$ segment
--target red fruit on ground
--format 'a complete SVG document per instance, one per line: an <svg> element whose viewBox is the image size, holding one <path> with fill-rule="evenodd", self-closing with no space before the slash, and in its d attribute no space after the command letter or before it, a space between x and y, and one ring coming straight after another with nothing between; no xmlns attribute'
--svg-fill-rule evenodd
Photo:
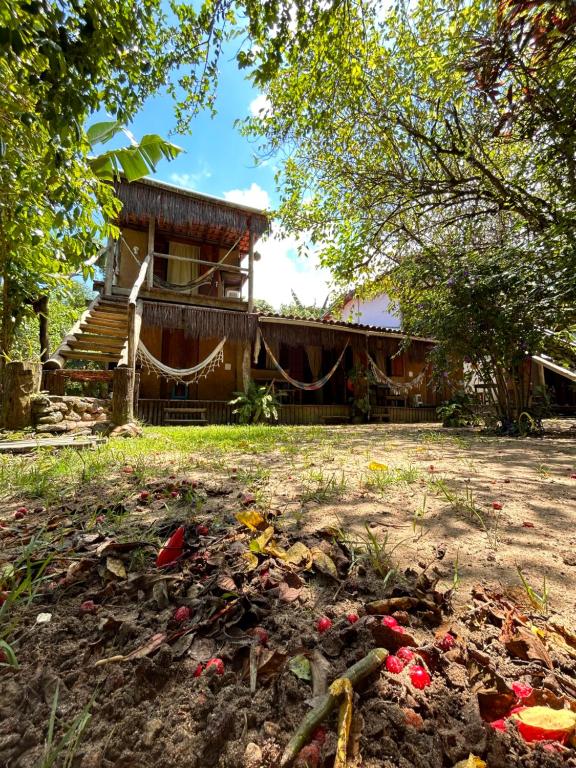
<svg viewBox="0 0 576 768"><path fill-rule="evenodd" d="M353 613L351 613L346 616L346 618L349 624L355 624L359 619L358 615Z"/></svg>
<svg viewBox="0 0 576 768"><path fill-rule="evenodd" d="M533 689L529 684L518 681L515 681L511 686L514 693L519 699L524 699L530 697L533 691Z"/></svg>
<svg viewBox="0 0 576 768"><path fill-rule="evenodd" d="M5 602L8 597L9 593L6 591L0 591L0 606Z"/></svg>
<svg viewBox="0 0 576 768"><path fill-rule="evenodd" d="M208 535L209 531L209 527L201 524L196 527L196 531L197 535L202 536Z"/></svg>
<svg viewBox="0 0 576 768"><path fill-rule="evenodd" d="M2 650L0 648L0 664L5 663L8 661L6 653Z"/></svg>
<svg viewBox="0 0 576 768"><path fill-rule="evenodd" d="M202 663L199 663L196 668L193 674L194 677L200 677L202 673L203 669L203 667Z"/></svg>
<svg viewBox="0 0 576 768"><path fill-rule="evenodd" d="M80 604L80 613L83 615L94 614L98 611L98 606L91 600L87 600Z"/></svg>
<svg viewBox="0 0 576 768"><path fill-rule="evenodd" d="M180 623L182 623L190 619L191 611L189 607L185 606L178 607L174 613L174 620Z"/></svg>
<svg viewBox="0 0 576 768"><path fill-rule="evenodd" d="M435 469L434 465L430 465L429 467L429 471L434 473Z"/></svg>
<svg viewBox="0 0 576 768"><path fill-rule="evenodd" d="M299 753L295 765L299 768L318 768L321 759L320 750L318 743L314 742L302 748Z"/></svg>
<svg viewBox="0 0 576 768"><path fill-rule="evenodd" d="M23 513L24 515L28 514L29 511L27 507L23 506L19 508L15 511Z"/></svg>
<svg viewBox="0 0 576 768"><path fill-rule="evenodd" d="M393 628L399 625L396 619L392 616L390 616L386 615L382 617L381 624L390 628Z"/></svg>
<svg viewBox="0 0 576 768"><path fill-rule="evenodd" d="M329 618L325 617L321 617L316 624L316 628L318 632L323 633L329 630L332 626L332 622Z"/></svg>
<svg viewBox="0 0 576 768"><path fill-rule="evenodd" d="M492 508L495 510L502 510L503 506L500 502L495 501L493 502L492 503Z"/></svg>
<svg viewBox="0 0 576 768"><path fill-rule="evenodd" d="M524 521L523 523L523 527L530 528L535 528L535 524L532 522L528 521Z"/></svg>
<svg viewBox="0 0 576 768"><path fill-rule="evenodd" d="M499 719L494 721L490 722L490 726L495 730L506 732L506 721L503 719Z"/></svg>
<svg viewBox="0 0 576 768"><path fill-rule="evenodd" d="M414 687L418 689L423 689L430 685L431 679L429 674L427 670L423 667L419 665L413 665L409 671L410 679Z"/></svg>
<svg viewBox="0 0 576 768"><path fill-rule="evenodd" d="M571 479L576 479L576 472L575 474L571 474Z"/></svg>
<svg viewBox="0 0 576 768"><path fill-rule="evenodd" d="M129 474L133 473L134 471L132 466L124 466L122 470L122 472Z"/></svg>
<svg viewBox="0 0 576 768"><path fill-rule="evenodd" d="M224 674L224 664L221 658L210 658L206 664L205 668L206 672L209 668L214 668L219 676Z"/></svg>
<svg viewBox="0 0 576 768"><path fill-rule="evenodd" d="M171 494L170 494L172 498L177 498L179 495L178 491L171 491Z"/></svg>
<svg viewBox="0 0 576 768"><path fill-rule="evenodd" d="M402 647L396 652L396 656L404 662L406 663L411 661L414 659L415 655L413 651L407 647Z"/></svg>
<svg viewBox="0 0 576 768"><path fill-rule="evenodd" d="M175 561L182 556L183 552L185 534L185 530L184 526L180 526L165 543L158 554L156 561L156 567L162 567Z"/></svg>
<svg viewBox="0 0 576 768"><path fill-rule="evenodd" d="M437 642L437 646L443 651L447 651L454 647L456 643L456 641L453 635L447 632L442 639Z"/></svg>
<svg viewBox="0 0 576 768"><path fill-rule="evenodd" d="M139 500L144 501L145 501L149 498L149 494L150 495L148 491L141 491L139 495Z"/></svg>
<svg viewBox="0 0 576 768"><path fill-rule="evenodd" d="M323 746L326 740L327 736L327 732L324 727L320 726L312 733L312 742L316 742L319 746Z"/></svg>
<svg viewBox="0 0 576 768"><path fill-rule="evenodd" d="M402 626L398 624L389 628L393 629L391 630L399 634L404 634L405 632L405 628Z"/></svg>
<svg viewBox="0 0 576 768"><path fill-rule="evenodd" d="M13 518L17 520L23 519L26 515L26 512L25 512L20 509L19 509L14 512Z"/></svg>
<svg viewBox="0 0 576 768"><path fill-rule="evenodd" d="M386 659L385 665L388 672L395 674L399 674L404 668L404 662L398 657L393 655L389 655Z"/></svg>
<svg viewBox="0 0 576 768"><path fill-rule="evenodd" d="M253 635L257 638L260 644L266 646L269 641L269 634L264 628L260 627L256 627L253 631Z"/></svg>

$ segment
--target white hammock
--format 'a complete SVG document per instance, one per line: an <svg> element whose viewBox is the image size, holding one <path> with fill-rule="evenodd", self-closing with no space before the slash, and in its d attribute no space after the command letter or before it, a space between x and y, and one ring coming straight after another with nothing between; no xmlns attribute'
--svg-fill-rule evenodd
<svg viewBox="0 0 576 768"><path fill-rule="evenodd" d="M370 355L368 353L367 357L375 377L379 383L388 385L394 393L406 393L420 385L424 379L427 367L427 366L415 377L408 382L397 382L385 375L381 370Z"/></svg>
<svg viewBox="0 0 576 768"><path fill-rule="evenodd" d="M226 340L225 336L210 354L202 361L193 367L184 369L176 369L166 365L153 356L141 340L139 341L138 348L138 358L143 367L150 373L154 373L168 379L188 384L197 382L199 379L207 377L209 374L222 364L224 359L223 350Z"/></svg>
<svg viewBox="0 0 576 768"><path fill-rule="evenodd" d="M319 380L309 383L300 382L290 377L287 372L283 369L270 349L264 337L260 334L262 342L272 362L284 379L297 389L308 391L315 391L323 387L333 375L341 362L349 343L347 342L336 362L327 374Z"/></svg>

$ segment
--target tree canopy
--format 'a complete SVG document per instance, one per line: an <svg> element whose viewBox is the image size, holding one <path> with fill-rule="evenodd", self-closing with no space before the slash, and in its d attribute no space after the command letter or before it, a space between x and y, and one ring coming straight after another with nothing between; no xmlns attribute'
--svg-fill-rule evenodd
<svg viewBox="0 0 576 768"><path fill-rule="evenodd" d="M506 370L545 344L544 329L560 330L574 323L575 289L575 113L571 105L576 76L576 10L572 2L463 0L400 2L382 16L376 4L360 1L337 10L331 26L313 31L305 54L295 51L267 88L268 106L244 127L247 132L262 139L262 151L285 154L279 181L282 198L280 214L288 231L311 231L313 241L323 243L321 259L345 285L386 279L386 287L400 304L407 331L435 335L444 349L460 350L461 330L474 315L486 332L466 339L475 352ZM509 329L504 357L487 343Z"/></svg>

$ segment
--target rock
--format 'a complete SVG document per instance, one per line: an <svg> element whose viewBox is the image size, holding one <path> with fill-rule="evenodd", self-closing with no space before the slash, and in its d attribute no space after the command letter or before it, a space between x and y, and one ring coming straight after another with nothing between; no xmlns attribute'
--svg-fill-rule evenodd
<svg viewBox="0 0 576 768"><path fill-rule="evenodd" d="M158 718L154 718L146 724L142 738L143 744L148 747L150 747L156 742L156 738L163 728L163 724L162 720Z"/></svg>
<svg viewBox="0 0 576 768"><path fill-rule="evenodd" d="M88 412L84 412L81 417L83 421L90 422L92 423L94 420L92 414Z"/></svg>
<svg viewBox="0 0 576 768"><path fill-rule="evenodd" d="M245 768L259 768L262 764L262 751L258 745L253 742L249 742L246 747L244 755L244 764Z"/></svg>
<svg viewBox="0 0 576 768"><path fill-rule="evenodd" d="M136 422L132 422L127 424L114 427L111 432L110 435L114 437L122 437L127 438L134 437L138 437L142 436L143 431L141 427Z"/></svg>
<svg viewBox="0 0 576 768"><path fill-rule="evenodd" d="M66 417L68 421L76 422L81 421L81 416L77 413L73 411L69 411Z"/></svg>
<svg viewBox="0 0 576 768"><path fill-rule="evenodd" d="M51 404L50 399L48 396L41 394L37 395L31 397L31 403L33 410L41 410L50 406Z"/></svg>
<svg viewBox="0 0 576 768"><path fill-rule="evenodd" d="M58 424L44 424L36 426L36 432L41 433L52 433L57 434L64 433L68 431L68 426L64 423L60 423Z"/></svg>
<svg viewBox="0 0 576 768"><path fill-rule="evenodd" d="M99 414L96 418L96 422L97 420L99 422L108 421L109 417L108 413L103 411L103 412Z"/></svg>
<svg viewBox="0 0 576 768"><path fill-rule="evenodd" d="M41 417L37 420L39 424L57 424L63 420L63 414L58 411Z"/></svg>
<svg viewBox="0 0 576 768"><path fill-rule="evenodd" d="M569 553L563 556L563 563L569 566L576 566L576 555L574 554Z"/></svg>
<svg viewBox="0 0 576 768"><path fill-rule="evenodd" d="M111 426L110 422L106 421L102 421L98 420L99 421L93 423L92 430L93 434L107 434L109 431Z"/></svg>

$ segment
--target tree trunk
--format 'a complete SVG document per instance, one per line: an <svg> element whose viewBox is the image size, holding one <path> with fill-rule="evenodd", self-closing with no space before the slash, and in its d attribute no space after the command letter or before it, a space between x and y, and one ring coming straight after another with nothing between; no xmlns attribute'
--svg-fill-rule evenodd
<svg viewBox="0 0 576 768"><path fill-rule="evenodd" d="M41 364L31 361L22 362L6 362L3 371L3 393L0 420L2 427L6 429L17 430L31 426L32 420L31 397L40 391L41 371Z"/></svg>
<svg viewBox="0 0 576 768"><path fill-rule="evenodd" d="M44 362L49 359L50 353L48 331L48 296L41 296L41 297L33 303L33 309L38 316L39 326L40 360Z"/></svg>
<svg viewBox="0 0 576 768"><path fill-rule="evenodd" d="M134 411L133 404L134 398L135 372L131 368L125 367L118 367L114 370L113 379L112 416L112 421L117 427L134 421Z"/></svg>

